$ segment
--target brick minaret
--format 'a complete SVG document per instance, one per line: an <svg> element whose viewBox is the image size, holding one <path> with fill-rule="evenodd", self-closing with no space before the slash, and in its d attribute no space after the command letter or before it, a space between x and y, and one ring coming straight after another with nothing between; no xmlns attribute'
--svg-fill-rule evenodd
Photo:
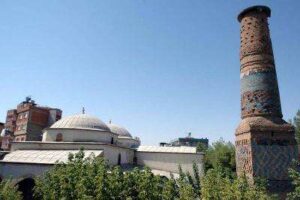
<svg viewBox="0 0 300 200"><path fill-rule="evenodd" d="M238 20L241 24L241 33L240 60L241 66L240 70L241 86L241 114L242 120L236 131L236 158L238 175L245 173L248 178L253 181L255 177L263 177L268 180L272 189L281 189L285 190L288 184L287 170L291 163L292 159L297 159L298 155L293 126L285 122L282 118L281 105L273 53L268 24L268 18L271 14L271 10L265 6L253 6L242 11L238 16Z"/></svg>

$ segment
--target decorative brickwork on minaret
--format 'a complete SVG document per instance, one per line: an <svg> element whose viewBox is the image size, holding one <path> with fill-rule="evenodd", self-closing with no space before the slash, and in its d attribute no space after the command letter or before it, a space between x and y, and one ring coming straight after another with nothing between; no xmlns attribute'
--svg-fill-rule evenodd
<svg viewBox="0 0 300 200"><path fill-rule="evenodd" d="M271 187L283 187L287 185L288 181L287 170L291 163L292 159L297 159L298 152L293 127L282 119L281 105L271 40L268 25L268 18L271 14L271 10L265 6L254 6L244 10L239 14L238 19L241 24L240 68L241 88L241 113L242 121L236 131L236 153L237 169L238 175L245 173L248 178L253 181L255 177L263 177L270 181Z"/></svg>

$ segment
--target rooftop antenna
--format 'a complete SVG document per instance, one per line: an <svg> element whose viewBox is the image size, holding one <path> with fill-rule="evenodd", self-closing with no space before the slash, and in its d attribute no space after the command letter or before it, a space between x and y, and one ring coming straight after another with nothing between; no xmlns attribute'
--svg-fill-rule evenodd
<svg viewBox="0 0 300 200"><path fill-rule="evenodd" d="M86 108L82 107L82 114L85 114L85 109Z"/></svg>

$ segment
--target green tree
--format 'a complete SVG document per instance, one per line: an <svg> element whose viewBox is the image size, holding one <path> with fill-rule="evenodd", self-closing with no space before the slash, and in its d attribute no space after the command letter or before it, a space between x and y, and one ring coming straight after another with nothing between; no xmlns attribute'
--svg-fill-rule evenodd
<svg viewBox="0 0 300 200"><path fill-rule="evenodd" d="M226 142L222 139L221 139L216 142L215 142L208 148L204 157L205 165L205 171L212 168L217 169L217 168L221 170L228 175L232 177L235 176L236 165L235 162L235 149L234 145L230 142Z"/></svg>
<svg viewBox="0 0 300 200"><path fill-rule="evenodd" d="M253 185L248 184L246 177L236 178L232 178L226 175L222 170L218 169L209 169L206 174L201 181L201 199L206 200L210 199L219 200L251 200L255 199L260 200L266 200L273 199L273 197L268 195L265 186L261 184Z"/></svg>
<svg viewBox="0 0 300 200"><path fill-rule="evenodd" d="M63 199L67 200L80 199L88 200L92 199L103 200L121 200L125 199L140 200L149 199L158 200L162 199L164 187L167 182L162 177L154 175L149 168L141 169L136 168L131 171L125 172L118 166L110 168L102 158L96 158L92 156L85 159L83 150L80 150L76 155L70 155L67 163L58 163L43 176L36 179L35 195L36 199L52 200L57 199ZM174 184L174 180L169 183Z"/></svg>
<svg viewBox="0 0 300 200"><path fill-rule="evenodd" d="M197 196L200 196L201 194L200 190L201 191L200 176L200 174L199 169L196 163L193 163L193 170L194 178L194 182L195 194L196 192Z"/></svg>
<svg viewBox="0 0 300 200"><path fill-rule="evenodd" d="M73 155L71 154L67 163L58 163L42 177L36 178L35 197L38 199L48 200L53 199L108 199L109 195L108 190L108 181L107 176L108 166L102 158L95 158L92 154L92 156L88 158L84 158L84 153L82 149L78 154Z"/></svg>
<svg viewBox="0 0 300 200"><path fill-rule="evenodd" d="M177 199L179 195L178 192L178 187L176 183L176 179L175 181L173 174L171 174L171 178L166 180L164 184L164 186L162 194L162 199L165 200L173 200Z"/></svg>
<svg viewBox="0 0 300 200"><path fill-rule="evenodd" d="M163 189L161 184L160 186L160 177L158 176L154 176L150 169L146 167L140 174L139 178L138 187L139 192L138 197L140 199L146 199L157 200L161 198L162 191Z"/></svg>
<svg viewBox="0 0 300 200"><path fill-rule="evenodd" d="M0 199L7 200L20 200L22 199L21 194L17 189L12 183L10 180L4 180L0 182Z"/></svg>
<svg viewBox="0 0 300 200"><path fill-rule="evenodd" d="M295 136L298 143L299 145L300 141L300 110L298 110L295 117L294 118L292 123L295 127Z"/></svg>
<svg viewBox="0 0 300 200"><path fill-rule="evenodd" d="M204 144L200 142L197 144L197 152L205 152L207 150L207 146Z"/></svg>
<svg viewBox="0 0 300 200"><path fill-rule="evenodd" d="M67 163L58 163L41 177L36 179L35 195L36 199L51 200L60 199L69 200L74 199L90 200L94 199L99 200L144 200L148 199L155 200L165 200L169 199L174 200L211 199L235 199L239 200L258 199L271 199L266 193L265 187L260 185L249 185L246 178L237 178L222 168L228 168L228 164L223 164L226 162L219 162L226 158L218 159L213 159L217 163L223 163L222 165L216 165L207 171L204 177L200 180L198 167L195 163L193 174L183 172L179 165L179 178L175 180L173 176L169 179L154 175L149 168L140 169L135 167L133 170L124 172L119 166L113 167L109 167L103 158L96 158L92 155L86 159L82 149L76 155L71 154ZM218 149L228 143L222 143L212 147ZM224 154L218 153L214 155L225 157ZM227 158L232 159L228 155Z"/></svg>
<svg viewBox="0 0 300 200"><path fill-rule="evenodd" d="M179 177L177 181L178 189L179 198L180 200L184 200L195 199L197 196L196 188L194 187L194 183L192 178L190 174L188 173L184 173L180 165L179 166Z"/></svg>
<svg viewBox="0 0 300 200"><path fill-rule="evenodd" d="M289 175L292 180L292 184L294 185L294 189L293 192L289 193L287 199L292 200L300 199L300 174L299 169L300 163L298 161L294 161L293 164L293 165L289 170Z"/></svg>

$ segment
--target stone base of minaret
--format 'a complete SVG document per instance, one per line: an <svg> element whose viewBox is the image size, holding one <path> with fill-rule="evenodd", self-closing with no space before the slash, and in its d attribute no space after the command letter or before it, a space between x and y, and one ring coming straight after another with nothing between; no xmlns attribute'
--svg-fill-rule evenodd
<svg viewBox="0 0 300 200"><path fill-rule="evenodd" d="M275 119L263 117L249 117L243 119L236 130L236 154L237 172L239 176L245 174L249 181L253 183L256 177L265 178L268 182L268 188L270 192L282 193L287 192L291 189L291 183L288 174L288 169L291 167L292 161L298 159L298 150L295 138L295 132L294 127L280 118L275 118Z"/></svg>

